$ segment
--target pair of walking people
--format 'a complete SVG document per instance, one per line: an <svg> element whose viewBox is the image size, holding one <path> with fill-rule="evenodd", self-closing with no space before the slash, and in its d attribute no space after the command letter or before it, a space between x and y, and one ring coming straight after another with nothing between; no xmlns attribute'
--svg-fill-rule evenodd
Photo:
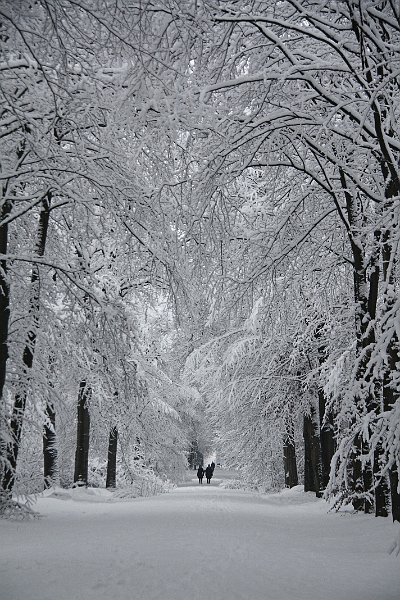
<svg viewBox="0 0 400 600"><path fill-rule="evenodd" d="M206 469L204 470L202 466L199 466L197 473L197 476L199 480L199 484L202 484L204 475L206 476L207 484L210 484L213 474L215 466L215 465L214 461L212 463L208 465Z"/></svg>

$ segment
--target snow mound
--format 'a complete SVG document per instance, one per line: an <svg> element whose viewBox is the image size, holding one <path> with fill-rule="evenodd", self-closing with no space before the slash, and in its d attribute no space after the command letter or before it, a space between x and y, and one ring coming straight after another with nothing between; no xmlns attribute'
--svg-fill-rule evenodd
<svg viewBox="0 0 400 600"><path fill-rule="evenodd" d="M72 500L82 502L108 502L113 500L113 492L106 489L86 487L76 487L67 489L59 488L52 488L42 493L41 496L58 500Z"/></svg>
<svg viewBox="0 0 400 600"><path fill-rule="evenodd" d="M32 507L36 500L34 496L30 497L20 496L20 499L14 498L10 498L7 496L0 497L0 519L6 519L14 521L19 520L35 519L40 516Z"/></svg>
<svg viewBox="0 0 400 600"><path fill-rule="evenodd" d="M127 499L139 497L150 497L170 492L175 486L168 481L163 481L157 477L150 479L148 477L144 477L122 488L117 489L114 493L114 497L117 499Z"/></svg>
<svg viewBox="0 0 400 600"><path fill-rule="evenodd" d="M271 503L288 505L293 504L297 505L300 504L304 504L312 502L321 502L321 499L316 497L315 492L304 492L304 485L298 485L291 488L285 488L278 492L274 493L270 493L266 494L266 499Z"/></svg>
<svg viewBox="0 0 400 600"><path fill-rule="evenodd" d="M221 488L228 489L248 491L259 494L267 501L272 504L295 505L321 501L321 499L317 498L314 492L304 492L304 485L298 485L291 488L285 488L278 492L264 489L262 487L251 484L238 479L224 480L220 485Z"/></svg>
<svg viewBox="0 0 400 600"><path fill-rule="evenodd" d="M240 490L245 489L245 483L238 479L231 479L225 480L219 479L215 479L216 482L220 482L219 484L221 488L226 489L238 489Z"/></svg>
<svg viewBox="0 0 400 600"><path fill-rule="evenodd" d="M115 502L132 499L139 497L149 497L169 492L175 487L170 481L164 481L152 473L146 472L130 484L112 490L103 488L79 486L69 488L53 487L42 492L38 497L66 501L70 500L80 502L98 503L105 502Z"/></svg>
<svg viewBox="0 0 400 600"><path fill-rule="evenodd" d="M393 526L395 529L395 536L392 543L391 547L389 549L389 553L394 555L395 556L399 556L400 554L400 523L394 521Z"/></svg>

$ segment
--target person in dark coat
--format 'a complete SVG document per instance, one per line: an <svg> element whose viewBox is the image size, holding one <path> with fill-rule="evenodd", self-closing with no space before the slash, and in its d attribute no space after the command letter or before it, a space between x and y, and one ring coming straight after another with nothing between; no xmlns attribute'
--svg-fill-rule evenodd
<svg viewBox="0 0 400 600"><path fill-rule="evenodd" d="M201 465L198 469L197 472L197 476L199 480L199 484L202 484L204 474L204 470Z"/></svg>
<svg viewBox="0 0 400 600"><path fill-rule="evenodd" d="M211 468L210 464L206 467L205 473L207 481L207 484L211 484L210 483L213 473L212 466Z"/></svg>
<svg viewBox="0 0 400 600"><path fill-rule="evenodd" d="M215 467L215 462L213 461L210 466L211 466L212 472L213 473L214 473Z"/></svg>

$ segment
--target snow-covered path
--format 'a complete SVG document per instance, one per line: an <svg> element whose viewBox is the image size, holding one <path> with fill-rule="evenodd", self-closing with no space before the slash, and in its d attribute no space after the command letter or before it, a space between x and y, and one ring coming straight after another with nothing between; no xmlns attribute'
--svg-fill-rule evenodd
<svg viewBox="0 0 400 600"><path fill-rule="evenodd" d="M326 505L307 494L296 492L267 497L218 487L218 473L211 486L200 486L194 481L165 495L122 502L104 502L104 496L94 496L91 502L45 498L39 500L38 508L44 516L39 520L18 523L0 522L0 596L1 600L265 600L397 600L400 596L400 561L387 552L394 535L394 528L390 521L361 515L326 514Z"/></svg>

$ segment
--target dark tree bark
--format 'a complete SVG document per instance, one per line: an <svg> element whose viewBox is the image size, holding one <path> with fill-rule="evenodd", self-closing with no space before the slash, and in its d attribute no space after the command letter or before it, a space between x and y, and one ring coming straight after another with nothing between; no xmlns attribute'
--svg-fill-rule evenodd
<svg viewBox="0 0 400 600"><path fill-rule="evenodd" d="M6 362L8 358L8 330L10 310L10 291L8 277L8 269L6 259L1 259L0 262L0 398L2 398L6 375ZM0 252L4 257L7 253L8 247L8 224L0 225ZM2 205L0 217L1 221L7 218L11 209L11 204L7 202Z"/></svg>
<svg viewBox="0 0 400 600"><path fill-rule="evenodd" d="M389 513L388 507L390 506L390 491L386 476L379 475L382 471L382 460L383 453L380 445L374 453L374 463L373 468L374 478L377 484L375 490L375 516L388 517Z"/></svg>
<svg viewBox="0 0 400 600"><path fill-rule="evenodd" d="M331 462L336 449L334 433L334 421L332 413L326 413L326 400L324 390L318 387L318 403L320 434L321 458L321 483L324 490L329 482ZM322 341L318 348L318 362L321 368L327 358L327 352L326 347ZM324 323L320 323L316 330L315 336L320 342Z"/></svg>
<svg viewBox="0 0 400 600"><path fill-rule="evenodd" d="M363 471L361 459L361 450L362 444L359 435L357 435L354 440L353 447L353 454L351 458L349 477L350 492L353 506L355 511L360 511L364 510L364 488Z"/></svg>
<svg viewBox="0 0 400 600"><path fill-rule="evenodd" d="M196 470L199 465L200 465L199 458L200 453L199 451L198 444L197 440L193 440L191 443L190 449L188 457L188 463L190 468Z"/></svg>
<svg viewBox="0 0 400 600"><path fill-rule="evenodd" d="M372 479L371 483L374 488L375 508L375 516L387 517L389 513L390 502L389 499L389 490L387 478L381 475L382 469L382 464L383 450L380 442L374 451L372 470ZM371 259L369 282L368 312L372 319L376 319L376 311L379 287L380 269L379 265L381 233L380 231L375 231L375 241L376 247ZM369 408L376 413L382 412L382 381L375 381L374 386L375 394ZM371 342L375 343L375 334Z"/></svg>
<svg viewBox="0 0 400 600"><path fill-rule="evenodd" d="M384 281L386 286L385 291L385 295L384 310L386 314L392 312L395 303L397 299L396 294L396 283L394 274L396 263L395 253L393 249L393 242L396 238L396 233L398 230L398 225L393 225L383 233L383 248L382 252ZM384 411L391 411L394 405L399 398L399 393L393 381L393 375L398 373L398 365L400 361L399 341L395 331L390 340L387 350L388 362L383 379L383 407ZM389 475L392 519L400 522L400 493L398 492L399 480L399 475L396 463L393 463L389 470ZM389 199L386 208L386 212L391 213L391 223L398 224L394 211L392 199L396 194L400 194L400 182L397 180L391 182L390 187L386 190L386 194ZM384 172L389 172L385 165ZM382 328L386 330L386 322Z"/></svg>
<svg viewBox="0 0 400 600"><path fill-rule="evenodd" d="M90 425L90 416L88 404L91 396L91 388L87 386L86 381L81 381L79 389L77 411L77 441L75 457L74 483L78 485L88 485L88 465L89 447Z"/></svg>
<svg viewBox="0 0 400 600"><path fill-rule="evenodd" d="M285 419L286 431L283 440L283 456L285 479L285 485L290 488L298 485L298 477L296 455L294 436L294 425L291 416Z"/></svg>
<svg viewBox="0 0 400 600"><path fill-rule="evenodd" d="M3 479L3 475L7 462L7 451L3 429L6 425L5 416L5 406L3 398L3 394L6 378L6 371L8 355L8 337L10 309L10 292L7 263L5 258L0 261L0 472L2 487L3 491L7 489L4 484ZM8 224L0 225L0 253L6 257L8 246ZM1 208L0 217L1 221L7 218L11 210L11 203L6 201Z"/></svg>
<svg viewBox="0 0 400 600"><path fill-rule="evenodd" d="M51 487L58 478L58 462L57 460L58 456L56 444L55 421L55 410L53 404L48 401L46 405L46 416L49 423L45 423L43 433L43 450L44 472L44 489Z"/></svg>
<svg viewBox="0 0 400 600"><path fill-rule="evenodd" d="M293 438L289 435L285 435L283 443L284 466L285 474L285 485L290 488L298 485L298 477L296 457L295 444Z"/></svg>
<svg viewBox="0 0 400 600"><path fill-rule="evenodd" d="M319 426L316 421L316 411L312 406L310 410L310 415L304 415L303 426L304 448L305 455L304 470L304 491L314 491L317 497L321 497L321 491L322 487L321 482L321 454L319 432Z"/></svg>
<svg viewBox="0 0 400 600"><path fill-rule="evenodd" d="M321 388L318 392L319 407L320 429L321 462L321 475L322 477L321 482L324 490L327 486L329 481L331 462L336 449L334 434L334 429L333 416L330 414L325 416L326 406L326 402L324 392Z"/></svg>
<svg viewBox="0 0 400 600"><path fill-rule="evenodd" d="M193 469L194 468L195 450L195 442L192 442L190 448L188 455L188 462L189 468Z"/></svg>
<svg viewBox="0 0 400 600"><path fill-rule="evenodd" d="M1 421L5 418L4 412L3 393L6 380L6 368L8 356L8 342L10 307L10 286L8 276L8 269L7 260L4 258L0 260L0 403L0 429L5 423ZM7 197L8 189L8 182L2 188L2 204L0 210L0 253L6 257L8 250L8 226L7 219L10 215L13 207L13 202L10 197ZM2 476L7 462L7 446L0 436L0 476ZM20 146L17 150L16 154L19 164L23 159L26 148L26 140L22 140ZM29 131L25 124L22 128L23 131ZM2 485L3 490L8 489ZM3 478L0 482L3 484Z"/></svg>
<svg viewBox="0 0 400 600"><path fill-rule="evenodd" d="M109 435L108 452L107 470L106 481L106 488L116 488L116 473L118 436L118 431L117 427L113 427L110 431Z"/></svg>
<svg viewBox="0 0 400 600"><path fill-rule="evenodd" d="M40 301L40 292L39 269L38 264L33 264L31 275L31 295L29 305L30 328L27 333L26 345L23 351L22 361L23 365L23 372L14 399L14 403L10 423L10 432L13 440L7 445L7 461L4 472L3 483L3 489L9 492L12 491L15 481L15 474L21 437L29 383L39 325ZM44 256L48 231L51 197L50 191L43 201L39 219L36 249L36 256L40 257Z"/></svg>
<svg viewBox="0 0 400 600"><path fill-rule="evenodd" d="M390 343L387 351L388 355L388 367L384 375L383 384L383 405L384 411L391 411L398 398L398 393L395 389L392 379L392 375L397 372L397 366L400 362L400 357L398 349L399 345L396 335L389 341ZM394 521L400 521L400 495L398 491L399 480L399 476L396 464L395 462L389 469L390 492L391 502L391 507L392 517ZM393 301L389 299L388 304ZM390 310L387 305L386 310Z"/></svg>
<svg viewBox="0 0 400 600"><path fill-rule="evenodd" d="M365 491L364 508L364 512L367 514L371 513L374 509L374 502L375 498L374 489L373 464L373 462L367 461L363 470L363 486ZM369 451L369 446L363 440L362 447L362 453L366 455Z"/></svg>
<svg viewBox="0 0 400 600"><path fill-rule="evenodd" d="M394 466L392 466L389 471L390 489L391 498L392 514L393 521L400 521L400 494L398 493L399 477L397 468Z"/></svg>

